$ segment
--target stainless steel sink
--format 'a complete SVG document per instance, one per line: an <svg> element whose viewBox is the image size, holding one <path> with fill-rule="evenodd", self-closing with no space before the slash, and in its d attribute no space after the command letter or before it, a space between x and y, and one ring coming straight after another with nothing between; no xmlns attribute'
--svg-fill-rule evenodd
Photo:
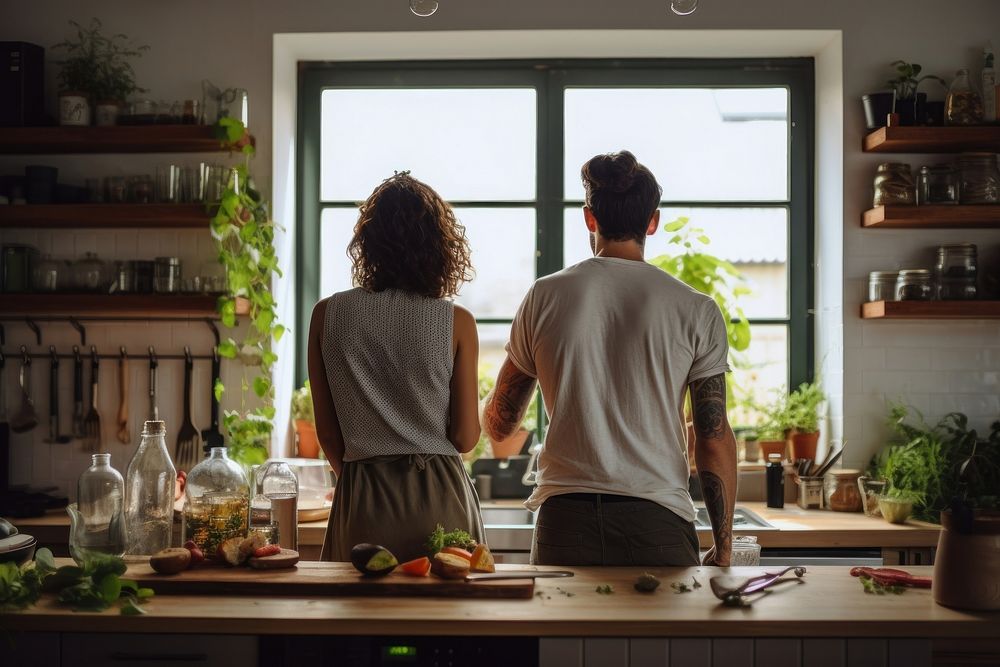
<svg viewBox="0 0 1000 667"><path fill-rule="evenodd" d="M735 508L733 522L733 531L739 531L777 530L776 528L761 517L752 511L737 505ZM706 507L699 506L697 508L697 515L695 521L696 530L711 530L711 524Z"/></svg>
<svg viewBox="0 0 1000 667"><path fill-rule="evenodd" d="M526 525L533 526L535 521L535 513L526 509L513 507L509 508L503 507L488 507L482 509L482 516L485 525L494 526L521 526Z"/></svg>

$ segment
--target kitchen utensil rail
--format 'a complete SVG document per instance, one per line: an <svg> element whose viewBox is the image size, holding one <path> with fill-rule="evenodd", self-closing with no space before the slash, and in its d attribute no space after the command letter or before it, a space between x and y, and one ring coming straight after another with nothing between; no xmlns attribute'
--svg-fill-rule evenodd
<svg viewBox="0 0 1000 667"><path fill-rule="evenodd" d="M87 322L109 323L150 322L185 323L198 322L206 324L212 333L217 346L220 342L220 336L215 322L211 318L183 316L152 316L148 317L128 316L103 317L99 316L57 316L41 315L29 317L19 316L0 315L0 322L23 323L31 329L35 336L37 345L42 345L42 334L38 323L67 323L75 329L80 337L80 345L87 345L86 328L82 323Z"/></svg>

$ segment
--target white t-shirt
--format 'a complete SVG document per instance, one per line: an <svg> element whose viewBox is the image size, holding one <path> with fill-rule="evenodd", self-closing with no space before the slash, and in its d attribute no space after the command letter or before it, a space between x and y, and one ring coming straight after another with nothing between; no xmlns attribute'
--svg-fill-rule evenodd
<svg viewBox="0 0 1000 667"><path fill-rule="evenodd" d="M525 505L535 510L550 496L568 493L607 493L649 499L690 521L696 514L688 489L689 470L684 413L685 394L688 383L728 371L725 323L714 301L650 264L625 259L594 257L536 281L521 304L513 322L507 352L510 359L521 371L538 379L550 424L538 460L538 485Z"/></svg>

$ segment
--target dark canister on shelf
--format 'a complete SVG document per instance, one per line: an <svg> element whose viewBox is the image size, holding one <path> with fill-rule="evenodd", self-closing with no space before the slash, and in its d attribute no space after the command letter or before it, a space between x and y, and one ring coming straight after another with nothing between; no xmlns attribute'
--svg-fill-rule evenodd
<svg viewBox="0 0 1000 667"><path fill-rule="evenodd" d="M957 170L951 164L938 164L921 166L917 186L917 204L922 205L958 205L960 197L960 182Z"/></svg>
<svg viewBox="0 0 1000 667"><path fill-rule="evenodd" d="M766 486L767 506L773 508L783 508L784 504L784 470L781 460L781 454L773 453L769 455L766 467Z"/></svg>
<svg viewBox="0 0 1000 667"><path fill-rule="evenodd" d="M938 283L938 298L942 300L973 300L977 298L978 258L977 247L974 243L942 245L937 250L937 259L935 270Z"/></svg>
<svg viewBox="0 0 1000 667"><path fill-rule="evenodd" d="M132 291L136 293L152 293L154 290L154 262L147 260L135 260L128 263L132 266L133 286Z"/></svg>
<svg viewBox="0 0 1000 667"><path fill-rule="evenodd" d="M896 285L896 301L930 300L933 296L931 271L924 269L899 270Z"/></svg>
<svg viewBox="0 0 1000 667"><path fill-rule="evenodd" d="M892 162L879 164L874 181L874 195L873 206L890 205L912 205L916 203L916 187L914 183L910 165L906 163Z"/></svg>

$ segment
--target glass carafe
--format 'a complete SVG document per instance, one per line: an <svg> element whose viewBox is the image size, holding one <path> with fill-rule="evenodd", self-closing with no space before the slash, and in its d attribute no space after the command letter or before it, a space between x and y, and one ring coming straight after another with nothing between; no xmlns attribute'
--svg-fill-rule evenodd
<svg viewBox="0 0 1000 667"><path fill-rule="evenodd" d="M78 564L82 564L88 552L95 552L120 556L126 551L126 528L124 516L124 482L122 477L110 464L110 454L101 453L92 455L93 464L78 479L78 502L67 507L71 522L69 545L71 555Z"/></svg>
<svg viewBox="0 0 1000 667"><path fill-rule="evenodd" d="M984 117L984 108L982 96L973 86L970 80L968 68L958 70L947 95L945 105L945 124L952 126L966 126L982 124Z"/></svg>
<svg viewBox="0 0 1000 667"><path fill-rule="evenodd" d="M186 502L183 517L183 541L192 540L200 547L207 557L215 558L219 544L232 537L245 537L248 531L250 492L248 480L241 466L227 457L226 447L212 447L208 457L195 466L187 476L185 488Z"/></svg>
<svg viewBox="0 0 1000 667"><path fill-rule="evenodd" d="M273 461L266 465L261 484L261 490L265 498L269 501L270 517L271 523L277 526L278 534L278 541L281 547L293 550L297 550L297 513L298 481L291 469L284 461Z"/></svg>
<svg viewBox="0 0 1000 667"><path fill-rule="evenodd" d="M126 527L128 538L126 553L130 555L144 555L153 554L170 546L173 520L176 472L167 449L165 439L165 425L163 421L145 421L139 446L129 465L126 477Z"/></svg>

